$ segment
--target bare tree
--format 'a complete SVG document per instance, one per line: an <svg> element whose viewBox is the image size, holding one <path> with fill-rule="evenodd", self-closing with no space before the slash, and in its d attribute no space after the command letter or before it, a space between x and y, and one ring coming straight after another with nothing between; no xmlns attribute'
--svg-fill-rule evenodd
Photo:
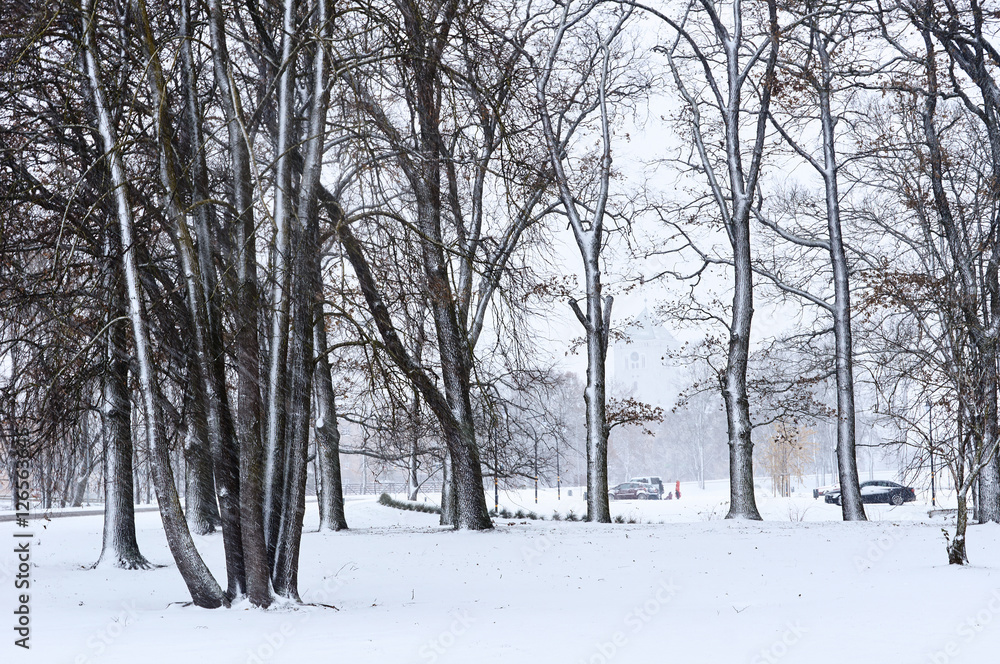
<svg viewBox="0 0 1000 664"><path fill-rule="evenodd" d="M588 363L585 396L587 428L587 520L610 524L611 518L608 500L607 447L609 428L607 417L605 368L613 297L603 294L601 254L605 242L604 227L612 174L611 104L612 86L622 84L622 67L615 59L615 46L632 11L626 7L601 17L601 2L565 2L552 13L549 40L541 46L541 55L530 58L535 70L535 94L542 135L558 196L584 263L586 312L581 309L575 298L568 301L585 331ZM585 134L595 115L600 143L599 155L576 154L578 134ZM569 59L580 62L579 73L571 80L563 80L559 73ZM595 162L595 174L582 181L571 169L571 159L575 168L586 175L585 162Z"/></svg>
<svg viewBox="0 0 1000 664"><path fill-rule="evenodd" d="M983 421L982 444L986 450L995 449L1000 439L1000 424L998 420L998 353L1000 349L1000 206L995 206L983 237L977 245L968 245L955 215L951 211L940 173L946 166L934 123L937 96L945 91L938 88L936 55L930 40L936 39L947 53L950 68L956 66L971 80L971 89L967 89L949 68L950 94L956 95L973 117L982 123L994 180L1000 177L1000 86L997 79L998 52L990 40L989 13L979 0L964 2L946 1L943 9L929 1L903 4L906 12L922 34L927 52L928 93L925 98L924 124L931 165L934 196L941 224L961 280L961 288L967 298L964 312L983 367L981 394L977 397L981 404ZM980 516L986 521L1000 522L1000 463L995 452L986 457L986 464L979 478ZM977 282L975 271L977 263L984 263L982 279Z"/></svg>
<svg viewBox="0 0 1000 664"><path fill-rule="evenodd" d="M832 276L833 300L788 282L777 269L757 268L777 287L823 309L833 320L835 373L837 389L837 453L843 518L850 521L866 519L860 492L856 456L855 411L850 267L843 237L841 206L840 173L843 164L838 154L837 124L846 116L845 104L849 104L852 93L850 77L857 77L864 67L861 54L850 50L860 34L871 33L874 26L864 24L862 14L842 3L806 2L801 9L793 11L794 23L782 33L787 46L780 64L783 80L778 82L778 89L788 89L788 95L775 94L778 108L769 116L786 144L819 175L822 181L825 211L826 233L822 235L781 226L765 212L757 214L758 219L781 238L807 250L818 249L827 253ZM818 122L820 139L818 148L814 148L808 141ZM850 62L847 73L836 62Z"/></svg>
<svg viewBox="0 0 1000 664"><path fill-rule="evenodd" d="M693 247L704 262L733 266L733 292L726 366L722 378L722 392L727 412L730 455L730 508L726 518L761 519L754 497L750 408L746 380L753 309L753 270L751 250L750 220L757 196L766 139L767 120L774 83L780 33L775 0L766 2L767 17L757 15L740 1L693 0L686 4L679 19L645 6L645 10L668 25L676 35L671 42L656 49L664 55L685 109L685 123L690 131L696 154L690 167L704 176L713 213L718 215L731 247L731 256L719 258ZM750 139L742 137L748 123L752 132ZM716 130L721 134L718 141L712 140Z"/></svg>

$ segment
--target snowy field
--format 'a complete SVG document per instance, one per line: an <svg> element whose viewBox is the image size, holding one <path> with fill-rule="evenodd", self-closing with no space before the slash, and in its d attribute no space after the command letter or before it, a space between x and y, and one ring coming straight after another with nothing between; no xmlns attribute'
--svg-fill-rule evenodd
<svg viewBox="0 0 1000 664"><path fill-rule="evenodd" d="M32 650L13 648L13 555L0 556L6 635L0 662L157 664L171 662L224 664L340 662L386 663L437 662L593 664L636 661L675 664L886 662L891 663L996 662L1000 651L1000 527L970 526L968 568L947 566L941 520L927 518L928 505L869 506L870 523L842 524L839 508L808 497L786 499L758 497L766 522L724 522L726 491L723 482L701 489L683 484L681 501L612 502L612 512L641 523L608 525L504 519L489 533L454 532L437 527L437 516L383 507L372 498L348 500L349 533L318 534L315 502L309 505L299 581L304 600L318 605L258 611L243 606L217 611L182 606L188 595L169 555L156 513L137 513L138 539L144 555L166 567L144 572L86 569L99 556L101 516L36 521L33 546ZM550 514L585 511L579 487L568 497L564 487L562 501L545 489L536 508L531 491L501 494L501 506ZM197 538L200 549L220 580L225 578L221 535ZM0 523L0 536L12 543L13 523Z"/></svg>

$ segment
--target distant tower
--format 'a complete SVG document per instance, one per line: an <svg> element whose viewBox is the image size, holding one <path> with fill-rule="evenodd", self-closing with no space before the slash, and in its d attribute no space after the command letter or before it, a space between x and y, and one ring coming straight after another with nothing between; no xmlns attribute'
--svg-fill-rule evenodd
<svg viewBox="0 0 1000 664"><path fill-rule="evenodd" d="M628 341L618 341L613 344L613 391L618 391L644 402L667 409L673 405L683 386L681 372L669 355L680 347L677 341L664 326L651 315L646 307L624 331Z"/></svg>

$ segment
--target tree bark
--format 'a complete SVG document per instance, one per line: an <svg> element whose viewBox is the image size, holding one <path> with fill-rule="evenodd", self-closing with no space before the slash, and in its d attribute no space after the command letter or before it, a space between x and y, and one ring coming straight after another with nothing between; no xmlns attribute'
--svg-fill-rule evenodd
<svg viewBox="0 0 1000 664"><path fill-rule="evenodd" d="M322 304L318 302L317 310L318 315L314 325L314 343L317 362L315 372L317 421L316 426L316 439L322 490L320 498L320 530L340 531L348 528L345 513L339 445L340 435L337 419L336 399L333 388L332 371L327 354L327 337Z"/></svg>
<svg viewBox="0 0 1000 664"><path fill-rule="evenodd" d="M236 294L236 329L234 333L238 396L235 426L239 442L240 520L248 596L253 605L265 608L271 604L270 569L265 533L264 505L265 495L264 446L262 432L262 413L260 351L258 330L260 306L257 278L256 231L253 203L254 198L249 149L238 91L234 84L225 28L225 16L220 0L208 0L209 20L214 76L228 132L228 148L231 183L230 199L235 220L238 290Z"/></svg>
<svg viewBox="0 0 1000 664"><path fill-rule="evenodd" d="M458 526L460 522L459 518L457 501L456 496L457 491L455 478L452 468L452 459L446 448L442 461L441 513L439 523L444 526Z"/></svg>
<svg viewBox="0 0 1000 664"><path fill-rule="evenodd" d="M106 363L102 381L103 400L102 417L102 432L105 492L104 526L101 553L95 567L110 566L125 569L149 569L150 564L141 553L137 544L134 516L133 454L131 424L131 403L128 393L128 359L125 348L126 324L123 318L123 297L120 280L110 275L116 259L111 252L106 258L109 275L109 323L105 357ZM113 247L118 243L107 241Z"/></svg>
<svg viewBox="0 0 1000 664"><path fill-rule="evenodd" d="M216 491L211 452L208 441L207 423L202 409L203 395L195 393L190 398L184 413L184 445L183 449L185 460L185 514L189 527L195 535L204 535L215 532L217 526L221 525L221 519L216 501ZM189 379L190 389L194 390L200 378ZM197 371L197 367L192 367L191 371Z"/></svg>
<svg viewBox="0 0 1000 664"><path fill-rule="evenodd" d="M224 354L221 337L221 322L211 300L216 281L211 253L212 240L207 217L211 208L204 197L195 211L197 247L188 227L181 199L181 166L175 149L176 135L167 112L167 89L159 54L159 47L146 11L145 0L133 0L148 61L146 69L150 94L155 108L154 121L158 141L161 183L165 191L163 205L177 245L186 288L191 328L200 371L188 374L202 380L208 436L212 452L224 543L227 572L227 597L231 599L246 594L246 585L240 526L238 469L235 439L225 377ZM205 164L196 157L192 170L195 176L194 193L207 196L207 175L199 166ZM195 101L189 99L189 130L192 136L200 136L200 122ZM189 96L196 94L192 84L187 91Z"/></svg>
<svg viewBox="0 0 1000 664"><path fill-rule="evenodd" d="M135 233L120 145L107 106L94 37L92 0L82 0L83 26L82 51L103 152L109 163L110 176L123 256L122 263L125 278L139 374L140 387L145 409L146 430L150 448L153 479L168 545L195 604L204 608L217 608L228 601L197 551L184 518L173 477L160 408L160 394L152 359L152 353L135 252Z"/></svg>
<svg viewBox="0 0 1000 664"><path fill-rule="evenodd" d="M966 535L968 519L966 494L963 492L957 497L957 517L956 532L954 536L950 541L947 548L948 552L949 564L964 565L968 563L968 559L966 549Z"/></svg>
<svg viewBox="0 0 1000 664"><path fill-rule="evenodd" d="M295 107L296 63L293 54L296 43L296 26L297 0L284 0L282 29L281 72L278 84L278 106L273 218L275 226L271 261L274 272L271 306L271 328L269 350L268 394L264 521L268 553L273 575L283 508L286 451L287 413L289 391L287 369L291 359L288 354L292 272L291 241L293 209L292 168L292 152L295 142Z"/></svg>
<svg viewBox="0 0 1000 664"><path fill-rule="evenodd" d="M851 315L850 272L844 247L841 224L838 183L838 164L835 146L835 125L831 108L832 69L825 36L820 34L814 17L811 32L820 58L822 79L818 87L824 159L822 174L825 186L830 258L833 270L834 296L833 316L834 322L837 399L837 457L842 500L842 513L844 521L865 521L866 517L860 492L856 453L856 421L853 374L853 343Z"/></svg>
<svg viewBox="0 0 1000 664"><path fill-rule="evenodd" d="M608 478L607 463L609 430L606 413L606 379L605 372L611 312L613 301L611 295L602 299L598 252L594 252L585 259L585 271L587 298L587 311L584 315L574 299L569 302L585 330L588 350L587 383L584 395L586 412L587 452L587 520L600 523L611 523L608 490Z"/></svg>

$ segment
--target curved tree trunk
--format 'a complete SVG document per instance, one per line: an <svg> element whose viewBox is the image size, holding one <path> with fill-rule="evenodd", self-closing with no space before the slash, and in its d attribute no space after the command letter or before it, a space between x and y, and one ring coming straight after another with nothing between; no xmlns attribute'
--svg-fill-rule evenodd
<svg viewBox="0 0 1000 664"><path fill-rule="evenodd" d="M238 469L235 439L226 383L220 321L212 299L216 282L211 251L212 244L208 217L212 208L208 203L207 176L203 159L195 157L191 168L193 197L200 202L195 211L197 245L188 227L187 215L181 201L184 167L180 164L175 146L177 136L167 112L167 87L159 54L159 47L147 14L145 0L132 0L147 59L146 69L148 86L154 109L154 124L158 143L160 180L165 192L163 204L177 248L186 291L189 319L199 371L188 374L202 383L195 389L204 390L204 407L207 435L212 454L224 543L227 573L227 598L245 595L246 587L240 527ZM200 121L196 101L189 98L188 129L194 139L200 139ZM188 96L197 94L192 85L188 85Z"/></svg>
<svg viewBox="0 0 1000 664"><path fill-rule="evenodd" d="M82 0L83 28L82 51L103 152L107 157L123 256L122 260L129 305L129 316L132 324L141 393L145 408L146 430L150 448L153 479L168 545L195 604L204 608L216 608L227 603L224 594L197 551L186 523L175 486L160 408L160 394L152 359L152 353L135 252L135 235L131 207L127 194L127 185L120 147L107 105L94 41L92 0Z"/></svg>

